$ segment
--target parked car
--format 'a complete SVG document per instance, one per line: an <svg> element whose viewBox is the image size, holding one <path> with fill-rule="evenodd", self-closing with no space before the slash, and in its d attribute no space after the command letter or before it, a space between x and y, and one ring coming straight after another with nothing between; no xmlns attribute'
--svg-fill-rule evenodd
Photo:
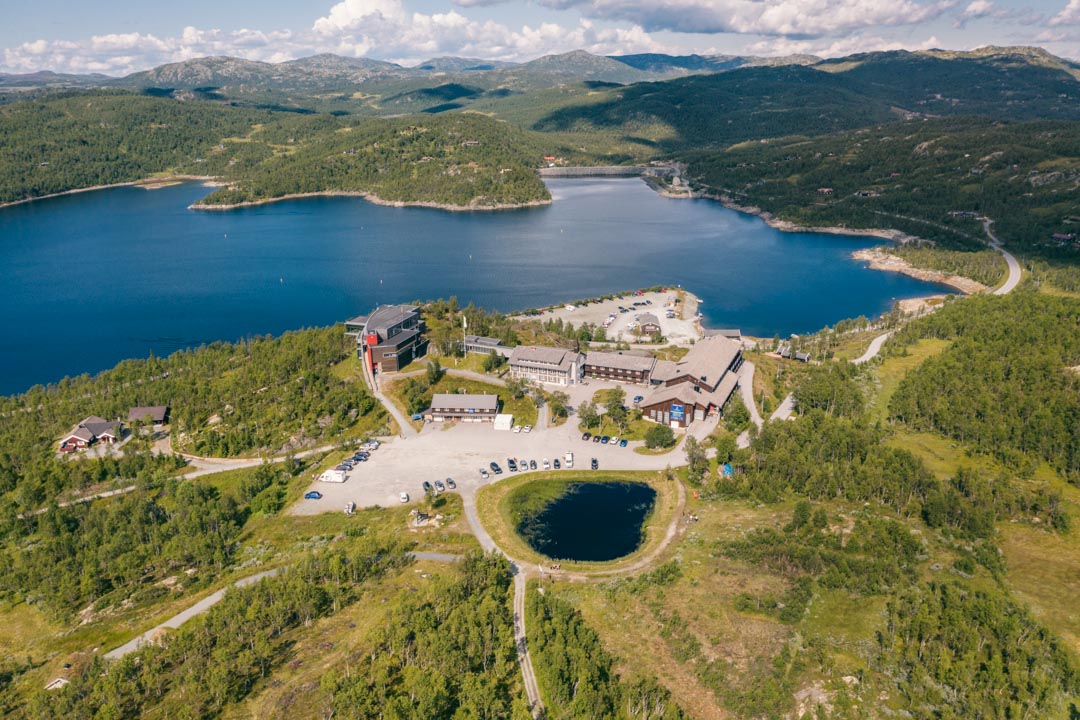
<svg viewBox="0 0 1080 720"><path fill-rule="evenodd" d="M531 425L528 424L524 426L523 431L524 432L526 433L530 433L532 429Z"/></svg>
<svg viewBox="0 0 1080 720"><path fill-rule="evenodd" d="M537 464L535 460L530 460L529 462L529 466L530 470L536 470L537 468Z"/></svg>
<svg viewBox="0 0 1080 720"><path fill-rule="evenodd" d="M410 498L407 492L402 491L399 496L400 502L404 503L408 503Z"/></svg>
<svg viewBox="0 0 1080 720"><path fill-rule="evenodd" d="M544 458L542 461L542 465L543 469L548 470L550 469L550 464L548 459Z"/></svg>
<svg viewBox="0 0 1080 720"><path fill-rule="evenodd" d="M581 439L584 441L589 441L592 437L591 433L587 432L584 432Z"/></svg>
<svg viewBox="0 0 1080 720"><path fill-rule="evenodd" d="M498 464L492 461L489 466L492 472L496 475L502 474L502 470Z"/></svg>
<svg viewBox="0 0 1080 720"><path fill-rule="evenodd" d="M601 441L601 437L600 435L596 435L592 437L592 442L595 443L600 443Z"/></svg>
<svg viewBox="0 0 1080 720"><path fill-rule="evenodd" d="M520 433L522 429L522 425L514 425L512 429L513 434L514 433Z"/></svg>
<svg viewBox="0 0 1080 720"><path fill-rule="evenodd" d="M612 436L609 441L609 444L613 445L617 444L619 440L618 436Z"/></svg>
<svg viewBox="0 0 1080 720"><path fill-rule="evenodd" d="M561 468L560 460L557 458L553 460L553 468L556 470L562 469Z"/></svg>
<svg viewBox="0 0 1080 720"><path fill-rule="evenodd" d="M418 413L416 414L411 415L410 419L413 421L422 421L423 419L423 415Z"/></svg>
<svg viewBox="0 0 1080 720"><path fill-rule="evenodd" d="M638 405L636 404L640 404L644 400L643 396L640 395L633 397L633 404Z"/></svg>
<svg viewBox="0 0 1080 720"><path fill-rule="evenodd" d="M602 436L601 440L601 444L608 444L610 440L610 436L604 435L606 436Z"/></svg>
<svg viewBox="0 0 1080 720"><path fill-rule="evenodd" d="M310 491L304 494L304 498L311 500L317 500L322 498L321 492L317 491Z"/></svg>
<svg viewBox="0 0 1080 720"><path fill-rule="evenodd" d="M450 477L447 477L445 481L446 486L452 490L456 490L457 488L456 482Z"/></svg>
<svg viewBox="0 0 1080 720"><path fill-rule="evenodd" d="M509 458L507 462L508 467L511 472L518 472L518 466L516 462L513 458Z"/></svg>
<svg viewBox="0 0 1080 720"><path fill-rule="evenodd" d="M593 470L597 470L598 468L598 461L595 457L591 459L591 469Z"/></svg>
<svg viewBox="0 0 1080 720"><path fill-rule="evenodd" d="M434 485L438 494L446 491L446 487L441 480L435 480Z"/></svg>
<svg viewBox="0 0 1080 720"><path fill-rule="evenodd" d="M427 481L423 481L422 488L425 494L432 492L432 487L431 483Z"/></svg>
<svg viewBox="0 0 1080 720"><path fill-rule="evenodd" d="M484 468L480 468L480 475L482 479L488 479L490 476L488 471Z"/></svg>
<svg viewBox="0 0 1080 720"><path fill-rule="evenodd" d="M624 438L620 440L619 445L621 447L627 447L628 443L627 439Z"/></svg>

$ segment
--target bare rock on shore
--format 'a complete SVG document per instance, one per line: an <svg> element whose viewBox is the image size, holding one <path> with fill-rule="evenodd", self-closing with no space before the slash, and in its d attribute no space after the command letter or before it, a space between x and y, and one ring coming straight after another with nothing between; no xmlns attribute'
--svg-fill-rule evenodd
<svg viewBox="0 0 1080 720"><path fill-rule="evenodd" d="M940 271L918 268L913 266L905 260L876 248L856 250L851 256L857 260L868 262L871 269L901 273L921 280L946 284L966 294L974 294L984 292L988 287L972 279L956 275L951 275Z"/></svg>

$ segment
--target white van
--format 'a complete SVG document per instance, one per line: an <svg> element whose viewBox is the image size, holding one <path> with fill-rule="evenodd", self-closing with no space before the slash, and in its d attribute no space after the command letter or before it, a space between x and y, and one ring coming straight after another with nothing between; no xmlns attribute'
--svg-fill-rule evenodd
<svg viewBox="0 0 1080 720"><path fill-rule="evenodd" d="M566 452L564 458L564 467L568 469L573 468L573 452Z"/></svg>

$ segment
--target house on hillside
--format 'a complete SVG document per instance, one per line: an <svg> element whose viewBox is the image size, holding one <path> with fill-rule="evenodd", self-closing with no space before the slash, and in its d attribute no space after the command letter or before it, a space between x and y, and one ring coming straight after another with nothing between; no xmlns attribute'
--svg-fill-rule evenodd
<svg viewBox="0 0 1080 720"><path fill-rule="evenodd" d="M88 448L95 443L114 444L121 438L121 426L119 421L108 421L103 418L92 415L82 421L60 440L60 451L69 453Z"/></svg>
<svg viewBox="0 0 1080 720"><path fill-rule="evenodd" d="M155 428L167 424L168 420L169 410L169 406L148 406L146 407L134 407L129 410L128 417L128 422L133 423L136 421L144 421L148 420Z"/></svg>
<svg viewBox="0 0 1080 720"><path fill-rule="evenodd" d="M450 393L448 394L434 394L429 414L431 419L436 422L447 421L482 422L493 422L498 414L499 402L498 396L493 394L472 394Z"/></svg>
<svg viewBox="0 0 1080 720"><path fill-rule="evenodd" d="M425 327L418 307L410 305L386 305L380 307L366 319L363 331L357 335L359 357L373 373L395 372L426 353L427 341L423 334Z"/></svg>

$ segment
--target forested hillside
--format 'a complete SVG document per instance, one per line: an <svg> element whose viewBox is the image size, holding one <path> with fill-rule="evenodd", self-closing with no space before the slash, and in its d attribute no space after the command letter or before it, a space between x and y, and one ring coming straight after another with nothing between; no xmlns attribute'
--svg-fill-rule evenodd
<svg viewBox="0 0 1080 720"><path fill-rule="evenodd" d="M976 297L950 306L901 330L891 342L897 351L921 338L938 338L953 341L945 352L931 358L906 377L893 396L889 407L892 417L918 430L934 430L1017 467L1024 467L1024 457L1041 458L1076 485L1080 483L1080 374L1074 368L1080 365L1080 300L1019 292L1004 298Z"/></svg>
<svg viewBox="0 0 1080 720"><path fill-rule="evenodd" d="M951 213L973 213L994 219L994 230L1005 243L1044 263L1051 280L1069 290L1080 289L1075 270L1080 254L1071 242L1055 240L1053 234L1067 235L1076 228L1078 206L1075 200L1080 181L1080 122L1005 122L971 118L904 121L819 137L793 137L765 143L746 143L718 152L688 154L691 173L707 192L724 195L739 205L754 206L801 225L899 229L959 250L981 250L987 240L978 221Z"/></svg>
<svg viewBox="0 0 1080 720"><path fill-rule="evenodd" d="M272 198L295 193L338 191L373 193L391 201L420 202L482 207L547 200L548 192L532 170L544 153L558 151L519 130L479 115L400 120L366 120L241 109L210 102L183 101L115 92L94 92L0 106L0 204L69 190L140 180L156 174L222 177L230 186L210 196L208 203L223 204Z"/></svg>
<svg viewBox="0 0 1080 720"><path fill-rule="evenodd" d="M39 386L22 395L0 398L0 506L7 512L36 510L64 491L89 487L114 478L134 479L153 470L162 461L134 451L143 442L137 438L122 456L62 461L55 458L59 438L89 415L126 420L130 407L164 404L170 406L173 450L219 456L281 452L383 427L386 413L363 387L335 376L331 368L352 353L339 327L287 333L279 338L259 337L239 343L220 343L176 353L168 357L126 361L93 377L83 376L46 387Z"/></svg>

